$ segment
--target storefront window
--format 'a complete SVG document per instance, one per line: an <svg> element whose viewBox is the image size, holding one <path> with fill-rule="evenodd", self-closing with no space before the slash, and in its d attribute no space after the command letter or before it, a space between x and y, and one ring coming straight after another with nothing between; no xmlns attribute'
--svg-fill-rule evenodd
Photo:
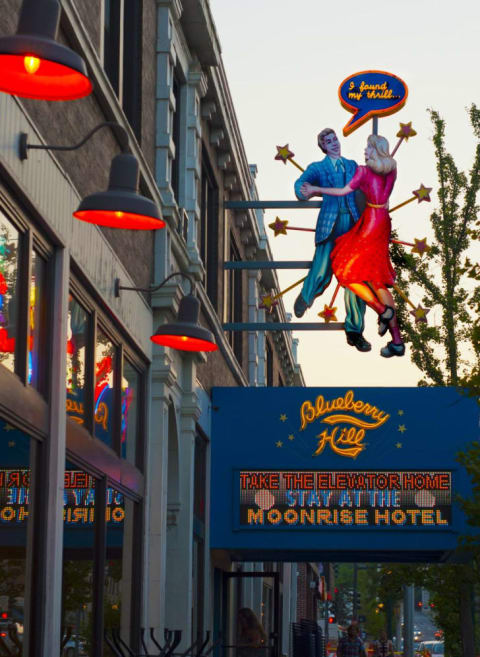
<svg viewBox="0 0 480 657"><path fill-rule="evenodd" d="M66 378L67 400L67 413L72 419L80 424L84 424L85 414L85 403L84 396L85 392L86 360L86 347L88 343L88 315L84 308L80 305L74 297L70 296L69 302L68 321L67 358L67 374Z"/></svg>
<svg viewBox="0 0 480 657"><path fill-rule="evenodd" d="M116 349L112 342L100 329L97 333L96 358L96 375L94 397L94 404L95 424L94 435L109 446L113 448L113 428L115 413L114 378Z"/></svg>
<svg viewBox="0 0 480 657"><path fill-rule="evenodd" d="M121 493L113 489L107 489L107 533L106 540L107 546L106 555L104 601L104 626L106 630L117 630L125 642L130 645L131 641L130 630L133 611L131 602L132 586L133 542L134 511L135 504ZM114 657L106 644L103 651L106 657Z"/></svg>
<svg viewBox="0 0 480 657"><path fill-rule="evenodd" d="M46 325L45 321L46 307L45 290L46 262L34 250L32 253L32 268L30 292L29 337L28 370L28 382L38 390L42 392L44 388L45 358L46 353L45 342L45 331Z"/></svg>
<svg viewBox="0 0 480 657"><path fill-rule="evenodd" d="M15 365L15 343L17 335L18 308L17 303L18 257L19 236L18 232L0 211L0 363L13 372Z"/></svg>
<svg viewBox="0 0 480 657"><path fill-rule="evenodd" d="M0 470L0 611L2 615L2 627L6 636L1 637L2 654L21 654L21 646L26 635L26 611L28 607L29 584L26 579L27 565L27 524L29 520L30 474L30 452L31 440L29 436L0 418L0 453L1 457Z"/></svg>
<svg viewBox="0 0 480 657"><path fill-rule="evenodd" d="M64 482L64 525L62 595L61 655L65 657L78 657L92 653L94 573L95 482L94 478L73 464L67 461Z"/></svg>
<svg viewBox="0 0 480 657"><path fill-rule="evenodd" d="M123 366L121 408L121 456L129 461L130 463L135 464L136 454L136 447L138 428L138 406L139 384L140 377L136 369L124 358Z"/></svg>

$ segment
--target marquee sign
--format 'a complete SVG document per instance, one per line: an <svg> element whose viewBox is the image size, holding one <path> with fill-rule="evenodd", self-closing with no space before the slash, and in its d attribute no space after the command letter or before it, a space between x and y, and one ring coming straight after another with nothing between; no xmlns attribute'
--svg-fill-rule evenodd
<svg viewBox="0 0 480 657"><path fill-rule="evenodd" d="M345 526L402 528L406 526L449 526L451 522L451 472L404 471L400 472L375 471L371 472L332 471L247 471L239 473L240 485L240 525L247 528L288 526L297 529L319 526L333 527Z"/></svg>
<svg viewBox="0 0 480 657"><path fill-rule="evenodd" d="M457 495L468 496L471 490L468 476L456 459L456 453L478 438L479 414L476 402L451 388L214 388L212 403L212 480L211 485L212 547L231 551L237 560L283 560L297 561L326 559L367 561L400 560L436 561L449 558L456 549L459 536L470 531L458 504Z"/></svg>
<svg viewBox="0 0 480 657"><path fill-rule="evenodd" d="M362 125L371 118L393 114L403 108L408 96L408 89L406 83L395 75L387 72L374 70L368 70L351 75L342 82L338 92L340 101L343 107L354 114L354 115L342 130L345 137Z"/></svg>

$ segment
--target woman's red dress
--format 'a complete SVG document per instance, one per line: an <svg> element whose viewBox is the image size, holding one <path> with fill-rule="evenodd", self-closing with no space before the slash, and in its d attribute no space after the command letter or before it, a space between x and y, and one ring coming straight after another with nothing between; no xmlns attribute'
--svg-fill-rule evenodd
<svg viewBox="0 0 480 657"><path fill-rule="evenodd" d="M390 217L386 208L382 207L371 207L367 206L359 220L348 232L337 238L331 257L332 269L340 284L345 286L350 283L361 283L368 282L377 287L391 286L395 281L395 273L389 258L389 244L391 229ZM387 205L396 177L396 170L386 175L377 174L365 166L359 166L349 185L353 189L361 189L366 195L367 204L380 205Z"/></svg>

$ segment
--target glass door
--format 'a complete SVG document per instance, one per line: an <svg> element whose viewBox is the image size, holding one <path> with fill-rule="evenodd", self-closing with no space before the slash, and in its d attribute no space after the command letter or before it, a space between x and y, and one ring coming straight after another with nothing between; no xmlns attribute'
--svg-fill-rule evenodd
<svg viewBox="0 0 480 657"><path fill-rule="evenodd" d="M222 646L221 657L278 657L279 653L280 619L279 590L279 572L260 572L224 572L223 587L223 603L221 607Z"/></svg>

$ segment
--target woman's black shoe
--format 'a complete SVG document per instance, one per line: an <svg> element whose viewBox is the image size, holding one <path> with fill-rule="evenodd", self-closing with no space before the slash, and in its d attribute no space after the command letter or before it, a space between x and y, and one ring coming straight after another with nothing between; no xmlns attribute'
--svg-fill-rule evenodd
<svg viewBox="0 0 480 657"><path fill-rule="evenodd" d="M394 308L390 307L391 306L386 305L384 311L378 317L378 334L381 336L385 335L388 329L390 320L394 317L395 313Z"/></svg>

